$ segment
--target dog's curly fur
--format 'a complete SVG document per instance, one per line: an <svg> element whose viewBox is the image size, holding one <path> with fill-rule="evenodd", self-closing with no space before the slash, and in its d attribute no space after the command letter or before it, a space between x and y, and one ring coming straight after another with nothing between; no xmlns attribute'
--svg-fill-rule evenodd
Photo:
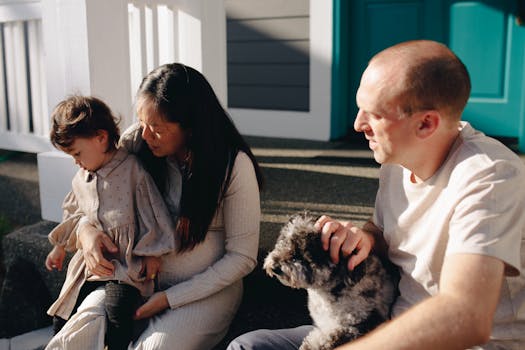
<svg viewBox="0 0 525 350"><path fill-rule="evenodd" d="M395 289L393 279L377 256L371 255L352 271L347 270L346 261L340 261L337 265L332 262L328 252L323 250L319 232L314 228L315 218L305 212L291 217L290 221L282 228L274 249L267 255L263 266L268 275L276 277L282 283L293 288L302 288L308 291L308 307L315 326L302 343L300 350L315 349L329 350L363 335L388 319L391 305L395 296Z"/></svg>

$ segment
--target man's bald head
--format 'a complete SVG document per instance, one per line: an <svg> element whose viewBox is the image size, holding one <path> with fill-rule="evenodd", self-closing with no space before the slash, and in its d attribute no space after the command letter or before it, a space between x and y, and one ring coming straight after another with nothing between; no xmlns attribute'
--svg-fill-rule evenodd
<svg viewBox="0 0 525 350"><path fill-rule="evenodd" d="M399 43L380 52L372 58L368 68L379 69L385 74L385 78L390 80L392 89L396 89L397 100L402 110L403 114L408 115L421 110L438 110L455 120L459 120L469 97L471 88L469 75L465 66L457 56L443 44L427 40L419 40Z"/></svg>

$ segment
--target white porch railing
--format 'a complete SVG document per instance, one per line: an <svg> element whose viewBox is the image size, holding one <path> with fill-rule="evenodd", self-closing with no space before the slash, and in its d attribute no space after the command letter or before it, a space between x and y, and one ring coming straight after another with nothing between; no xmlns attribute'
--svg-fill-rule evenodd
<svg viewBox="0 0 525 350"><path fill-rule="evenodd" d="M92 94L101 97L122 117L121 128L127 127L134 119L132 105L135 93L143 77L156 66L165 63L178 61L189 65L206 74L222 102L226 104L226 59L224 6L222 1L212 0L67 0L0 0L0 149L5 149L35 153L53 150L48 140L49 124L49 113L60 100L72 93Z"/></svg>
<svg viewBox="0 0 525 350"><path fill-rule="evenodd" d="M0 148L19 151L32 152L38 152L50 149L50 145L47 140L49 127L47 113L46 86L44 72L42 37L42 14L40 1L22 1L12 2L0 1Z"/></svg>
<svg viewBox="0 0 525 350"><path fill-rule="evenodd" d="M132 94L134 94L144 76L155 67L164 63L177 62L182 62L204 73L214 88L221 102L226 106L227 101L226 80L226 40L225 13L223 1L211 0L192 1L188 0L133 0L128 3L129 48L130 54L130 66Z"/></svg>
<svg viewBox="0 0 525 350"><path fill-rule="evenodd" d="M200 70L206 76L222 103L226 106L226 28L224 4L221 0L41 0L42 27L47 96L45 120L49 118L49 113L59 101L69 94L78 93L98 96L108 103L114 112L121 116L121 130L131 124L134 118L133 107L134 96L143 77L153 68L164 63L178 61ZM77 169L71 159L59 151L38 153L39 184L43 219L57 221L61 219L61 201L70 188L71 177Z"/></svg>

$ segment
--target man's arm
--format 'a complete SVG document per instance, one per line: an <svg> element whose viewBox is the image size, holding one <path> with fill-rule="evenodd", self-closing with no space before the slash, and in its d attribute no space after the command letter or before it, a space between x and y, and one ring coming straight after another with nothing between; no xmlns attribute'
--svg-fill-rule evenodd
<svg viewBox="0 0 525 350"><path fill-rule="evenodd" d="M440 282L440 291L438 295L429 298L408 310L397 318L381 326L367 335L351 343L342 346L337 350L378 349L463 349L488 342L491 333L493 318L499 299L504 273L504 263L498 259L482 255L468 254L455 254L446 258L443 267Z"/></svg>

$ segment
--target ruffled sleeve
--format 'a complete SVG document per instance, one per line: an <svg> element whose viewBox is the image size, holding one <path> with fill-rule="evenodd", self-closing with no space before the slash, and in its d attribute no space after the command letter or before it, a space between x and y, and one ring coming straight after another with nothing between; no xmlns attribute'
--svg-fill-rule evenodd
<svg viewBox="0 0 525 350"><path fill-rule="evenodd" d="M70 191L66 196L63 202L62 208L63 210L63 215L62 222L59 224L49 233L48 238L52 245L63 246L68 251L75 251L77 248L76 244L77 240L76 231L78 229L79 223L84 216L84 215L80 210L78 206L77 199L73 191Z"/></svg>
<svg viewBox="0 0 525 350"><path fill-rule="evenodd" d="M175 226L176 218L171 216L161 195L149 174L143 171L143 176L137 187L137 191L136 195L137 201L139 230L137 234L137 241L133 253L139 256L160 256L171 252L177 248L178 244L175 233Z"/></svg>

